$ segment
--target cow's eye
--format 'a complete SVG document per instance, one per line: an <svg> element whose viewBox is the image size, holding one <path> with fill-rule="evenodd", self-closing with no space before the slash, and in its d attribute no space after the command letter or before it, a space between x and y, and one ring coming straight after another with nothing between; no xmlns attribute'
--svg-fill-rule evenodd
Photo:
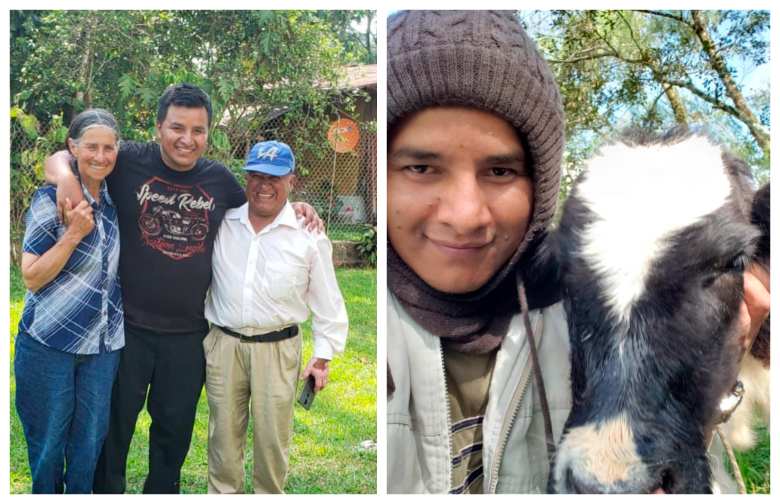
<svg viewBox="0 0 780 504"><path fill-rule="evenodd" d="M742 273L748 268L751 260L749 255L743 251L733 257L729 260L713 266L709 269L705 271L703 279L703 287L708 288L719 278L725 274L734 273Z"/></svg>
<svg viewBox="0 0 780 504"><path fill-rule="evenodd" d="M750 257L742 251L741 253L736 256L732 259L727 267L728 270L734 271L738 271L742 272L747 268L750 261Z"/></svg>

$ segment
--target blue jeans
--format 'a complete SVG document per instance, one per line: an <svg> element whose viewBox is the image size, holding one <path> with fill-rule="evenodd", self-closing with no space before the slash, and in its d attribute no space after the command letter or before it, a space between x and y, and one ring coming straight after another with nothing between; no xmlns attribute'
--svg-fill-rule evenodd
<svg viewBox="0 0 780 504"><path fill-rule="evenodd" d="M16 384L16 406L26 437L34 493L91 493L94 470L108 429L111 392L120 356L121 350L93 355L81 355L71 354L43 345L25 333L19 333L16 339L14 365Z"/></svg>

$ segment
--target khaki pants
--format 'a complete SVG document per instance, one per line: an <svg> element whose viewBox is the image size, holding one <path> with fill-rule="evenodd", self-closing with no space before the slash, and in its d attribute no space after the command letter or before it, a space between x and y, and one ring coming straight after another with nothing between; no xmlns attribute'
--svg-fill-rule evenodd
<svg viewBox="0 0 780 504"><path fill-rule="evenodd" d="M292 435L294 404L300 368L302 344L300 335L277 342L267 343L244 342L223 332L215 325L203 342L206 359L206 390L210 411L208 453L208 493L245 493L244 457L250 406L253 419L254 458L253 483L255 493L283 493L285 479L288 467L289 451Z"/></svg>

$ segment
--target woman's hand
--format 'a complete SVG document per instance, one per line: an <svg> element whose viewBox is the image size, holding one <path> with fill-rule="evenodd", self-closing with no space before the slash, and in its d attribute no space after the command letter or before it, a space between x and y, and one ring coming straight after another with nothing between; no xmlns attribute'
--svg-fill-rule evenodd
<svg viewBox="0 0 780 504"><path fill-rule="evenodd" d="M67 211L65 215L67 230L61 239L50 249L40 256L27 252L22 253L21 267L23 279L26 286L31 292L36 292L49 283L61 272L71 255L83 238L89 234L94 228L94 219L92 207L85 201L81 201L75 209ZM72 206L67 199L68 206Z"/></svg>
<svg viewBox="0 0 780 504"><path fill-rule="evenodd" d="M92 207L83 199L74 209L65 211L65 224L67 228L66 235L78 243L94 229L94 219ZM66 206L71 207L72 205L69 199L66 197Z"/></svg>

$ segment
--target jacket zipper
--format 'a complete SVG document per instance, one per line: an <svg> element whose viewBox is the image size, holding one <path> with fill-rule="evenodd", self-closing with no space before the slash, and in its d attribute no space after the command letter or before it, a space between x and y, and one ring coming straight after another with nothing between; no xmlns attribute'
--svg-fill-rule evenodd
<svg viewBox="0 0 780 504"><path fill-rule="evenodd" d="M523 374L511 402L515 405L511 409L512 415L506 419L510 422L504 424L501 433L501 441L494 457L491 473L491 482L489 492L491 494L495 494L497 489L498 475L500 465L504 450L508 441L509 434L519 411L519 407L529 386L533 366L532 363L532 358L529 352ZM534 339L538 350L541 346L542 334L544 332L540 330L538 335L535 335ZM542 325L542 314L540 310L536 331Z"/></svg>
<svg viewBox="0 0 780 504"><path fill-rule="evenodd" d="M445 493L449 494L449 493L452 488L452 440L451 414L446 379L446 373L443 381L445 396L446 414L448 437L447 435L448 443L446 471L448 476L447 480ZM441 364L442 371L445 370L443 347L439 341Z"/></svg>

